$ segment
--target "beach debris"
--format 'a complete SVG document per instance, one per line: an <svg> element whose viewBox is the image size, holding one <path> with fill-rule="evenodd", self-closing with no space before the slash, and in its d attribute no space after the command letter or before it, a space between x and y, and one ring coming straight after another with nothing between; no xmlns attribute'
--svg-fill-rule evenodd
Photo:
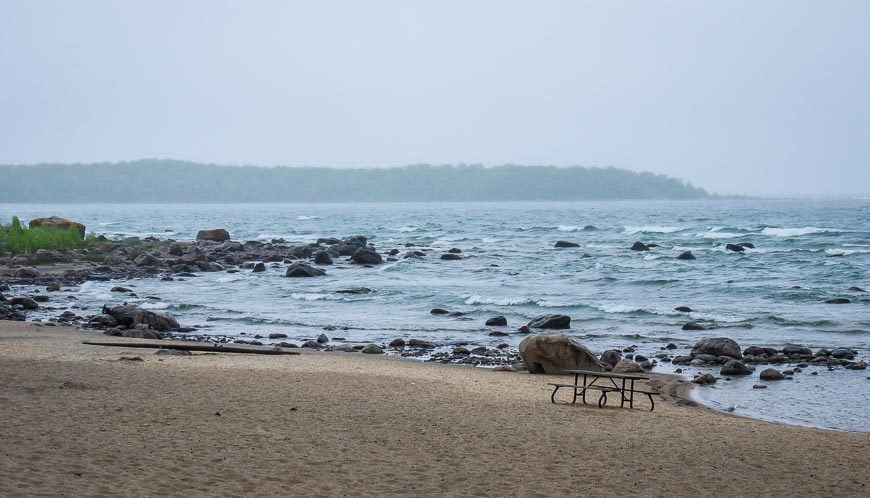
<svg viewBox="0 0 870 498"><path fill-rule="evenodd" d="M566 329L570 328L570 323L571 319L569 316L560 314L549 314L537 316L530 321L527 325L529 328L552 329Z"/></svg>
<svg viewBox="0 0 870 498"><path fill-rule="evenodd" d="M540 373L557 374L564 370L581 370L604 371L604 366L590 350L563 334L537 334L526 337L519 343L519 352L528 368L529 373Z"/></svg>

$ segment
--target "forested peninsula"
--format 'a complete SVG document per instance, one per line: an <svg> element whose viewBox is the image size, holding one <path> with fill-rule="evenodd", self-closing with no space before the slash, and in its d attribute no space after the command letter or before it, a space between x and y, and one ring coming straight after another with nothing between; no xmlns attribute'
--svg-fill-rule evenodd
<svg viewBox="0 0 870 498"><path fill-rule="evenodd" d="M0 202L53 203L127 202L146 203L192 202L200 203L255 202L374 202L383 201L426 202L449 201L565 201L655 199L694 199L710 197L707 192L684 181L663 175L640 173L611 167L601 168L537 166L417 165L396 168L342 169L314 167L279 167L229 166L170 160L146 160L128 162L77 164L0 165Z"/></svg>

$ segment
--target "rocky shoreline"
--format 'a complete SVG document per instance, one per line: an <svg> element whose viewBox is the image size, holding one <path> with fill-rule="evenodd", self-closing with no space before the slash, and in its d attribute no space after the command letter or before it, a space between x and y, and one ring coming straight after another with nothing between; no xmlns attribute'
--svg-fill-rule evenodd
<svg viewBox="0 0 870 498"><path fill-rule="evenodd" d="M270 268L286 269L286 278L310 278L325 275L332 266L345 265L371 267L403 258L436 258L446 262L464 259L461 248L452 248L439 254L434 249L409 243L381 250L359 235L343 238L321 238L309 244L293 245L284 240L234 242L225 229L200 230L195 241L162 240L154 237L110 240L103 237L86 248L66 250L38 250L31 255L0 257L0 320L27 320L28 314L50 300L50 294L71 293L66 299L75 300L75 287L87 281L108 281L147 278L170 282L194 278L205 272L258 273ZM445 363L454 363L511 370L547 371L528 364L524 338L518 351L505 342L494 347L476 346L463 341L443 344L412 337L397 337L386 344L350 344L340 336L340 330L329 326L320 335L297 344L282 340L287 336L279 333L238 338L216 335L186 335L198 327L184 327L169 316L126 304L123 298L137 296L132 289L118 286L112 288L123 304L110 306L106 303L76 303L81 314L67 310L47 320L46 324L72 325L84 329L103 331L106 335L153 339L169 338L373 354L387 354ZM559 347L584 360L569 360L556 368L593 368L626 372L647 372L670 362L675 373L682 374L684 366L707 370L694 377L695 384L708 385L716 382L715 370L722 377L754 375L756 366L789 365L781 371L769 367L759 374L759 382L790 379L808 367L866 369L867 362L857 357L857 351L844 348L811 350L799 344L777 349L759 346L742 347L727 337L707 338L693 345L669 343L658 350L637 352L638 345L627 345L607 350L597 356L565 336L559 336ZM504 316L487 317L485 325L492 328L491 338L519 334L533 338L532 330L569 329L571 318L565 315L541 315L510 333ZM461 313L435 307L430 313L456 319L466 319ZM338 293L365 294L373 291L369 288L350 287ZM683 330L706 330L705 325L688 321ZM568 241L557 241L556 248L578 247ZM649 250L649 245L638 242L630 249ZM17 293L7 296L12 286L20 287ZM677 306L675 311L690 312L689 307ZM160 301L159 296L144 296L150 300Z"/></svg>

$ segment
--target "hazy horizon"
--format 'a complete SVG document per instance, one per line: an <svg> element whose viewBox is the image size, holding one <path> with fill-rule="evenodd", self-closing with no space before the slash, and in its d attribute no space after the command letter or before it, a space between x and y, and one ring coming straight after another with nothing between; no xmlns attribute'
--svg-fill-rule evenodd
<svg viewBox="0 0 870 498"><path fill-rule="evenodd" d="M857 1L628 2L573 2L459 1L287 2L130 1L0 1L0 164L117 162L159 157L225 165L359 167L397 167L414 164L550 165L618 168L662 174L685 180L712 193L775 196L864 195L870 193L870 93L870 35L865 28L870 3Z"/></svg>

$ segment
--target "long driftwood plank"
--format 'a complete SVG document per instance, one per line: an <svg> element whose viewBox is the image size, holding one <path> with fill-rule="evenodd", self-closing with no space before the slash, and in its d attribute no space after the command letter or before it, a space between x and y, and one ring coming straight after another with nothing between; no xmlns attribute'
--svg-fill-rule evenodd
<svg viewBox="0 0 870 498"><path fill-rule="evenodd" d="M118 342L110 342L82 341L86 345L122 347L131 348L175 349L176 350L197 351L231 353L240 353L274 355L299 355L299 352L289 351L285 349L278 347L272 349L244 347L221 344L217 343L201 344L164 344L132 342L128 343Z"/></svg>

